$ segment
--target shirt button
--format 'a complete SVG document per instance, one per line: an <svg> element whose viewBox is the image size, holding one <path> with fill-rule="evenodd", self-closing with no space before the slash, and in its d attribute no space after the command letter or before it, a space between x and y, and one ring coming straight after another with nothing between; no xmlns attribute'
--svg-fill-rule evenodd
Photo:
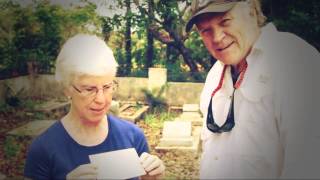
<svg viewBox="0 0 320 180"><path fill-rule="evenodd" d="M215 155L214 160L218 160L218 157L216 156Z"/></svg>

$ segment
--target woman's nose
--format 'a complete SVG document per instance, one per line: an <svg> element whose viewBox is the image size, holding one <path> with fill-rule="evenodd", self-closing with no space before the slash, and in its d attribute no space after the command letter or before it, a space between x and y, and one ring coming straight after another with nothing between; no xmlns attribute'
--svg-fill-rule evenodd
<svg viewBox="0 0 320 180"><path fill-rule="evenodd" d="M96 96L94 100L95 102L100 103L104 103L105 99L105 95L106 96L104 93L104 92L103 88L99 89L98 88Z"/></svg>

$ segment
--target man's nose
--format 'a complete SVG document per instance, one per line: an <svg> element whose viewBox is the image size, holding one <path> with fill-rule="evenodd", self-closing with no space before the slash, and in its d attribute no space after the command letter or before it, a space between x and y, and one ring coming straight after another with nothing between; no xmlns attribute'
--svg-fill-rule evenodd
<svg viewBox="0 0 320 180"><path fill-rule="evenodd" d="M213 43L217 43L221 42L221 41L225 35L223 29L218 27L214 27L216 28L212 28L212 39Z"/></svg>

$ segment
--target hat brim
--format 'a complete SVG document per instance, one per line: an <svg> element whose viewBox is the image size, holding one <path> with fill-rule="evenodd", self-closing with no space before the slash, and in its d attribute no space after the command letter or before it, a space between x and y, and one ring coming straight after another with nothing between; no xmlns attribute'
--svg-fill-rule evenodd
<svg viewBox="0 0 320 180"><path fill-rule="evenodd" d="M207 13L212 13L225 12L233 8L234 6L237 2L228 2L230 3L216 4L211 4L207 7L201 10L192 16L188 22L187 22L185 30L187 31L185 32L189 32L195 23L195 19L200 15Z"/></svg>

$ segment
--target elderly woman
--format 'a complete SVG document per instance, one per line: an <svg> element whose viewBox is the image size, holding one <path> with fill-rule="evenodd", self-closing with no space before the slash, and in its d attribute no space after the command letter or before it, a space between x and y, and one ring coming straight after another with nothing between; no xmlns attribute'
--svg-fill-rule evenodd
<svg viewBox="0 0 320 180"><path fill-rule="evenodd" d="M142 131L134 124L106 114L109 110L115 85L114 81L117 68L117 64L110 48L106 45L104 41L93 35L79 34L68 40L64 45L57 59L55 76L57 80L64 88L64 93L71 102L70 111L41 135L34 140L28 151L25 168L25 177L33 179L77 179L81 178L90 179L97 179L97 168L94 164L90 163L89 155L111 151L130 148L134 148L140 157L141 163L147 174L145 177L160 177L164 172L165 168L162 161L157 157L148 153L148 145L145 137Z"/></svg>

